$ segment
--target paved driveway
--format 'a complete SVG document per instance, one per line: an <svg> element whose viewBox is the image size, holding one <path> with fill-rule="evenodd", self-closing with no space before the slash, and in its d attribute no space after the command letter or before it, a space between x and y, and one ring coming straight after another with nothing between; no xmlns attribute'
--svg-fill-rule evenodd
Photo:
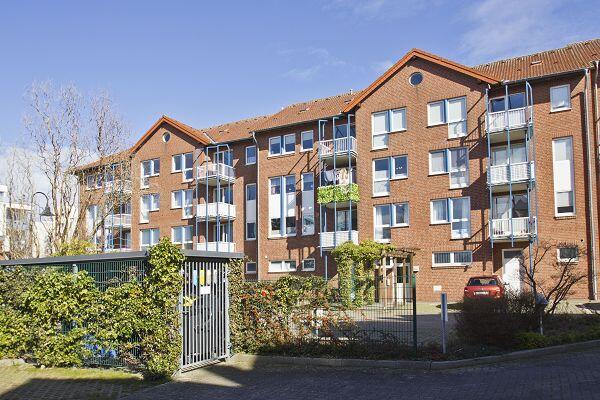
<svg viewBox="0 0 600 400"><path fill-rule="evenodd" d="M329 368L231 364L220 364L185 374L177 381L137 393L127 398L131 400L162 399L242 399L246 400L341 399L377 400L390 399L600 399L600 348L584 352L575 352L523 361L445 371L431 372L400 371L385 369L339 369Z"/></svg>

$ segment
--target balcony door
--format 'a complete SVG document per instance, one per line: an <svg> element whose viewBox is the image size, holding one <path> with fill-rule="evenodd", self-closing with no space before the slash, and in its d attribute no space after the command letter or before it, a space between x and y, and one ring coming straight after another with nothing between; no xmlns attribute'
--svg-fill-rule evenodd
<svg viewBox="0 0 600 400"><path fill-rule="evenodd" d="M502 273L502 278L505 284L507 284L507 289L515 293L519 293L521 290L522 279L521 270L521 266L523 259L523 255L521 250L511 249L505 249L502 253L503 266Z"/></svg>
<svg viewBox="0 0 600 400"><path fill-rule="evenodd" d="M508 110L522 108L526 106L525 93L521 92L522 93L517 93L509 95L508 100ZM505 111L506 104L505 103L505 96L494 98L490 100L490 112L494 112Z"/></svg>
<svg viewBox="0 0 600 400"><path fill-rule="evenodd" d="M508 150L506 146L500 146L492 148L492 158L491 160L492 166L505 165L526 162L527 160L525 145L521 144L516 144L518 145L511 146L510 159Z"/></svg>
<svg viewBox="0 0 600 400"><path fill-rule="evenodd" d="M511 201L509 195L502 195L493 197L492 214L492 219L496 220L499 219L503 219L527 217L529 216L527 199L527 194L514 194Z"/></svg>

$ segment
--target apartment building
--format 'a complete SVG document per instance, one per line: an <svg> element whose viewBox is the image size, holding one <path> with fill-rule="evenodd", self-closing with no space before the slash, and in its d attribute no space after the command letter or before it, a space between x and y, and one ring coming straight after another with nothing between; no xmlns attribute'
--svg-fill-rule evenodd
<svg viewBox="0 0 600 400"><path fill-rule="evenodd" d="M564 243L554 257L568 257L579 247L587 250L576 264L588 277L575 291L580 298L596 298L598 210L598 65L600 42L599 38L540 53L469 67L417 49L412 50L364 90L290 105L273 114L202 129L194 128L163 115L126 154L130 177L125 186L131 195L116 211L128 224L117 236L89 232L112 251L118 235L119 250L148 248L164 235L185 248L242 252L247 256L246 273L250 279L275 279L283 274L320 275L335 283L336 269L330 250L347 241L377 240L416 252L411 265L384 259L386 287L401 288L416 271L419 299L436 300L441 290L458 299L468 277L480 274L499 274L516 290L522 285L518 270L523 254L541 242ZM88 200L106 189L96 163L81 168L81 189ZM90 204L90 227L95 226L94 204Z"/></svg>

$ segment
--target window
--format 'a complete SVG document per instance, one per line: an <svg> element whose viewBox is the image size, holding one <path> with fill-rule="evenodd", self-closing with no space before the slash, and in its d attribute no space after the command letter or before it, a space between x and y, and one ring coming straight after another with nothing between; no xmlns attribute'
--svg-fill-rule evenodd
<svg viewBox="0 0 600 400"><path fill-rule="evenodd" d="M377 159L373 161L373 167L374 171L373 178L373 195L389 195L390 189L390 158L384 158L382 159Z"/></svg>
<svg viewBox="0 0 600 400"><path fill-rule="evenodd" d="M96 223L97 225L98 215L98 205L91 205L87 207L86 212L86 219L88 234L93 234L96 232L94 232L97 228Z"/></svg>
<svg viewBox="0 0 600 400"><path fill-rule="evenodd" d="M162 138L163 142L167 143L170 139L170 137L171 137L169 132L165 132L162 136Z"/></svg>
<svg viewBox="0 0 600 400"><path fill-rule="evenodd" d="M245 155L246 159L245 164L248 165L256 164L257 154L256 146L249 146L245 148Z"/></svg>
<svg viewBox="0 0 600 400"><path fill-rule="evenodd" d="M391 179L403 179L408 177L408 173L407 156L398 156L392 157L392 175Z"/></svg>
<svg viewBox="0 0 600 400"><path fill-rule="evenodd" d="M192 168L193 157L193 153L186 153L184 154L179 154L172 156L172 172L181 172L187 168Z"/></svg>
<svg viewBox="0 0 600 400"><path fill-rule="evenodd" d="M178 190L176 191L172 191L171 194L171 208L173 209L177 209L182 208L183 204L183 192L182 190Z"/></svg>
<svg viewBox="0 0 600 400"><path fill-rule="evenodd" d="M392 223L394 227L409 226L409 206L407 202L404 203L392 204Z"/></svg>
<svg viewBox="0 0 600 400"><path fill-rule="evenodd" d="M374 237L376 241L383 242L389 242L391 238L391 219L390 204L382 205L375 206L375 220L374 227L375 225Z"/></svg>
<svg viewBox="0 0 600 400"><path fill-rule="evenodd" d="M246 203L246 210L245 214L246 218L246 228L245 228L247 240L255 240L257 235L256 218L256 209L257 189L257 185L254 183L246 185L245 193Z"/></svg>
<svg viewBox="0 0 600 400"><path fill-rule="evenodd" d="M374 224L375 228L374 235L376 241L387 242L391 239L391 227L403 227L409 225L409 207L408 203L399 203L397 204L390 204L378 205L374 207Z"/></svg>
<svg viewBox="0 0 600 400"><path fill-rule="evenodd" d="M215 162L217 163L224 164L228 166L233 166L233 154L232 150L220 150L222 151L217 151L215 154Z"/></svg>
<svg viewBox="0 0 600 400"><path fill-rule="evenodd" d="M315 259L311 258L307 258L307 259L302 260L302 270L305 271L315 271Z"/></svg>
<svg viewBox="0 0 600 400"><path fill-rule="evenodd" d="M432 257L433 267L448 266L466 266L472 264L472 251L459 251L455 252L433 252Z"/></svg>
<svg viewBox="0 0 600 400"><path fill-rule="evenodd" d="M418 72L414 72L416 73L411 74L409 78L409 81L412 86L416 86L420 84L422 82L423 78L423 77L422 73Z"/></svg>
<svg viewBox="0 0 600 400"><path fill-rule="evenodd" d="M295 144L296 137L295 139L295 134L289 134L284 136L283 137L284 145L283 154L287 154L294 153L295 151Z"/></svg>
<svg viewBox="0 0 600 400"><path fill-rule="evenodd" d="M182 190L182 198L183 202L182 213L182 218L189 218L193 217L193 189L188 189L186 190Z"/></svg>
<svg viewBox="0 0 600 400"><path fill-rule="evenodd" d="M508 110L523 108L526 106L525 93L522 92L509 95L508 100ZM505 111L506 106L505 101L505 97L501 96L490 100L490 112L496 112Z"/></svg>
<svg viewBox="0 0 600 400"><path fill-rule="evenodd" d="M285 272L296 271L296 261L291 260L288 260L284 261L271 261L269 264L269 272Z"/></svg>
<svg viewBox="0 0 600 400"><path fill-rule="evenodd" d="M258 263L249 261L250 262L246 262L246 273L249 274L256 274L257 272L257 264Z"/></svg>
<svg viewBox="0 0 600 400"><path fill-rule="evenodd" d="M275 136L277 137L273 137L269 138L269 154L270 156L283 154L282 153L281 142L281 136Z"/></svg>
<svg viewBox="0 0 600 400"><path fill-rule="evenodd" d="M301 133L301 151L311 151L313 148L313 135L314 137L313 131L305 131Z"/></svg>
<svg viewBox="0 0 600 400"><path fill-rule="evenodd" d="M159 239L159 228L154 228L152 229L146 229L140 230L140 246L141 250L145 250L145 249L158 243Z"/></svg>
<svg viewBox="0 0 600 400"><path fill-rule="evenodd" d="M457 148L430 152L429 159L429 165L430 175L435 175L449 173L450 184L450 188L461 188L469 185L468 151L466 147L461 148Z"/></svg>
<svg viewBox="0 0 600 400"><path fill-rule="evenodd" d="M555 212L556 216L575 215L573 163L572 137L566 137L553 140L553 166L554 180L555 202Z"/></svg>
<svg viewBox="0 0 600 400"><path fill-rule="evenodd" d="M372 114L372 149L386 148L388 145L388 133L406 130L406 111L405 107L400 109L397 109L378 112Z"/></svg>
<svg viewBox="0 0 600 400"><path fill-rule="evenodd" d="M157 157L157 159L146 160L141 162L141 187L146 189L149 185L149 177L158 176L160 172L160 161Z"/></svg>
<svg viewBox="0 0 600 400"><path fill-rule="evenodd" d="M433 151L429 153L430 155L429 159L430 163L429 167L431 175L438 174L442 174L447 173L447 150L442 150L440 151Z"/></svg>
<svg viewBox="0 0 600 400"><path fill-rule="evenodd" d="M470 198L466 197L461 198L453 198L433 200L431 202L431 224L438 224L451 223L451 238L454 239L466 238L470 237Z"/></svg>
<svg viewBox="0 0 600 400"><path fill-rule="evenodd" d="M85 181L86 189L89 190L94 189L95 185L95 175L91 174L87 174L86 177Z"/></svg>
<svg viewBox="0 0 600 400"><path fill-rule="evenodd" d="M302 216L302 235L313 235L315 232L314 200L314 176L312 172L302 174L302 210L301 208Z"/></svg>
<svg viewBox="0 0 600 400"><path fill-rule="evenodd" d="M567 110L571 108L570 93L570 85L561 85L561 86L550 87L550 95L551 111L556 111Z"/></svg>
<svg viewBox="0 0 600 400"><path fill-rule="evenodd" d="M291 176L279 177L270 178L269 205L270 227L269 236L286 236L296 234L296 197L295 178L292 174ZM285 186L285 191L282 191L282 186Z"/></svg>
<svg viewBox="0 0 600 400"><path fill-rule="evenodd" d="M466 104L466 97L461 97L434 102L428 104L428 126L432 126L444 124L448 124L448 138L456 138L466 136L467 132L467 125L466 121L467 117Z"/></svg>
<svg viewBox="0 0 600 400"><path fill-rule="evenodd" d="M568 247L561 247L557 248L557 261L565 263L575 263L579 261L578 259L579 255L579 250L577 246L570 246Z"/></svg>
<svg viewBox="0 0 600 400"><path fill-rule="evenodd" d="M172 237L172 243L181 245L185 249L193 249L193 244L192 225L182 226L172 227L171 231Z"/></svg>
<svg viewBox="0 0 600 400"><path fill-rule="evenodd" d="M144 223L149 221L149 212L155 211L159 211L159 194L149 194L145 195L142 195L140 199L141 200L140 217L140 223Z"/></svg>

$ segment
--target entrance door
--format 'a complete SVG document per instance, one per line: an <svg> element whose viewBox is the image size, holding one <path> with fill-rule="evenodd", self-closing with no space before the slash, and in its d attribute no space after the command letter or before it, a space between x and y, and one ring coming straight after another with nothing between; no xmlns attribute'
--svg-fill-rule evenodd
<svg viewBox="0 0 600 400"><path fill-rule="evenodd" d="M521 273L520 269L523 256L521 250L515 250L509 249L507 250L503 250L503 275L502 279L507 285L507 289L512 291L514 293L519 293L521 289Z"/></svg>

